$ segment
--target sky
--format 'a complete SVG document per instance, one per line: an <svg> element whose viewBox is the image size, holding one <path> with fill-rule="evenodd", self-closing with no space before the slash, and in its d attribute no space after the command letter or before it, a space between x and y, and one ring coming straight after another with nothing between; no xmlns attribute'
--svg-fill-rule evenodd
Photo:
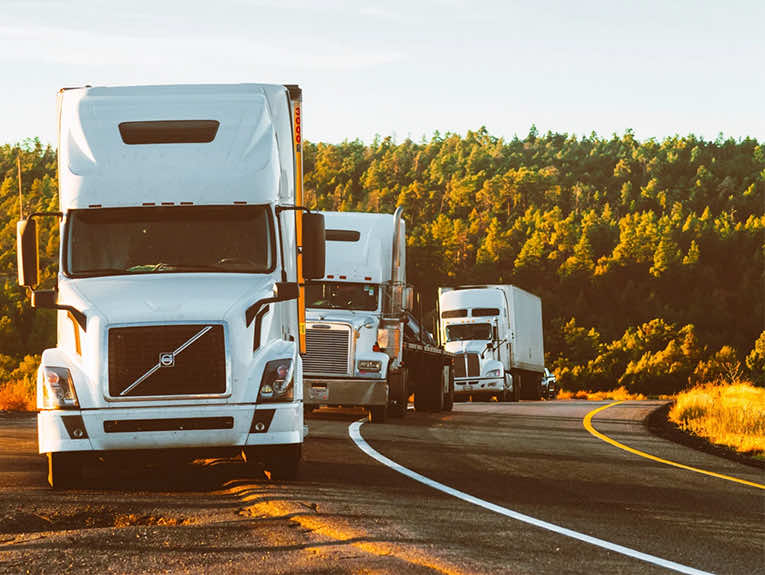
<svg viewBox="0 0 765 575"><path fill-rule="evenodd" d="M303 89L304 136L310 141L336 143L357 138L369 144L376 136L418 141L449 132L462 134L485 126L491 135L504 138L524 137L534 124L538 131L609 137L631 129L639 140L692 134L711 140L719 136L765 140L765 0L502 0L315 0L133 0L126 2L91 0L0 0L0 146L35 137L56 145L56 91L69 86L192 83L298 83Z"/></svg>

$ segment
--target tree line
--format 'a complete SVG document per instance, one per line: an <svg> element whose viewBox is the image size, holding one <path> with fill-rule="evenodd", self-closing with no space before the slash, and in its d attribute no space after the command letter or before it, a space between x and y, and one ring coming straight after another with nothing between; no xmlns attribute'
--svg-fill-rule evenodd
<svg viewBox="0 0 765 575"><path fill-rule="evenodd" d="M674 392L695 381L740 371L761 383L765 359L765 311L763 293L765 274L765 149L755 138L704 140L693 135L638 141L630 131L610 138L553 133L539 134L533 126L525 138L499 139L483 128L465 135L436 133L419 141L378 137L368 145L356 139L338 144L304 143L305 199L311 209L392 213L398 205L404 207L408 238L408 276L432 307L437 286L473 283L512 283L542 297L547 362L568 389L606 389L620 385L645 393ZM19 215L15 157L21 156L25 212L57 209L56 152L34 139L0 147L0 262L0 370L18 365L24 356L55 343L54 322L52 312L31 313L24 292L16 286L15 223ZM41 242L43 276L49 284L54 281L58 238L53 221L42 221Z"/></svg>

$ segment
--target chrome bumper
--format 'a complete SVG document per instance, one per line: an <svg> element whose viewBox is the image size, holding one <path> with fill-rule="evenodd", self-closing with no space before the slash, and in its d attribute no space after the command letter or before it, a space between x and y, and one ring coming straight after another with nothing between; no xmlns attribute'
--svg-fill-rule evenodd
<svg viewBox="0 0 765 575"><path fill-rule="evenodd" d="M304 404L316 406L321 405L370 406L377 406L388 405L388 389L387 380L379 379L312 379L305 377L304 382Z"/></svg>

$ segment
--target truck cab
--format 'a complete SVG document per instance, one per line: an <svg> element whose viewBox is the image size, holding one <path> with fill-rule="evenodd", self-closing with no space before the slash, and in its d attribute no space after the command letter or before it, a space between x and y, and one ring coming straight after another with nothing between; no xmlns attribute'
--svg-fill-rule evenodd
<svg viewBox="0 0 765 575"><path fill-rule="evenodd" d="M305 377L304 402L308 411L320 405L362 406L368 409L373 420L383 420L389 403L395 409L405 398L394 399L390 392L390 379L398 377L401 371L401 328L403 309L401 298L405 283L405 224L399 212L395 215L347 212L321 212L325 220L326 254L325 277L309 282L306 289L307 354L304 359Z"/></svg>
<svg viewBox="0 0 765 575"><path fill-rule="evenodd" d="M468 397L487 399L494 397L499 401L509 401L512 393L512 379L509 368L510 348L507 303L504 292L497 289L461 289L439 288L439 335L444 348L455 355L454 364L454 397L462 400Z"/></svg>
<svg viewBox="0 0 765 575"><path fill-rule="evenodd" d="M323 219L301 209L300 89L295 86L244 84L216 85L89 87L62 90L58 97L60 212L32 214L18 224L19 282L31 290L33 306L57 309L57 347L43 351L37 382L39 452L48 456L50 484L56 488L78 482L84 456L170 450L231 454L242 452L247 460L260 460L275 477L293 477L297 471L303 437L301 333L302 277L323 276ZM38 290L36 218L55 217L60 221L59 269L54 290Z"/></svg>

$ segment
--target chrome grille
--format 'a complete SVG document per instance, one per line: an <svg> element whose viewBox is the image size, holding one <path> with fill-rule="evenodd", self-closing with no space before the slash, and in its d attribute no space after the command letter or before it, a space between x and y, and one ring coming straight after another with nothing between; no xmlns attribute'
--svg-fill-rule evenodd
<svg viewBox="0 0 765 575"><path fill-rule="evenodd" d="M466 377L466 371L465 354L457 354L454 360L454 376L457 378L461 378Z"/></svg>
<svg viewBox="0 0 765 575"><path fill-rule="evenodd" d="M347 376L352 375L349 362L350 334L350 327L345 325L329 324L321 324L322 327L308 327L306 331L306 353L303 358L303 366L305 374L326 374Z"/></svg>
<svg viewBox="0 0 765 575"><path fill-rule="evenodd" d="M457 354L454 361L455 378L473 377L480 377L480 363L478 354L472 353L467 354Z"/></svg>
<svg viewBox="0 0 765 575"><path fill-rule="evenodd" d="M467 354L468 377L476 377L480 376L480 364L478 354L472 353Z"/></svg>
<svg viewBox="0 0 765 575"><path fill-rule="evenodd" d="M108 381L109 395L114 398L133 398L137 397L212 394L223 394L226 390L226 364L223 325L192 324L176 325L124 327L108 329ZM162 366L161 356L165 357L166 365Z"/></svg>

